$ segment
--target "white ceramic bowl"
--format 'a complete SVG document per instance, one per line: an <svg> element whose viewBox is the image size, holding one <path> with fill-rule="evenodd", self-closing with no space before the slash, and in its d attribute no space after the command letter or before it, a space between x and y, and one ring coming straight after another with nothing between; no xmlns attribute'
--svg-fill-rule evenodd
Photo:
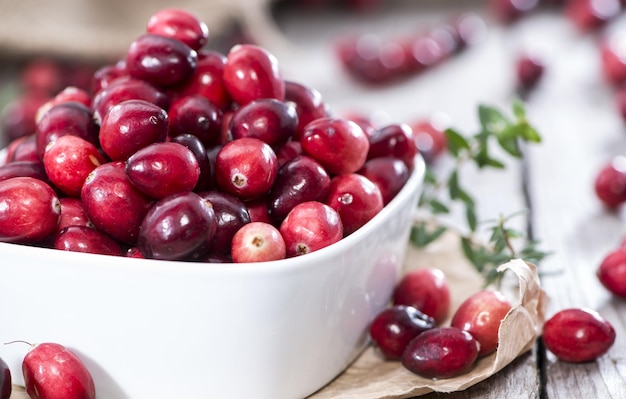
<svg viewBox="0 0 626 399"><path fill-rule="evenodd" d="M370 321L386 305L401 271L413 214L422 185L425 167L420 157L409 180L396 198L365 226L334 245L298 258L255 264L207 264L146 260L67 252L12 244L0 243L0 341L56 342L67 346L81 357L94 377L98 399L196 399L217 398L294 399L308 396L329 382L352 362L368 343L367 328ZM22 385L21 362L29 347L19 343L0 345L0 355L9 365L15 382Z"/></svg>

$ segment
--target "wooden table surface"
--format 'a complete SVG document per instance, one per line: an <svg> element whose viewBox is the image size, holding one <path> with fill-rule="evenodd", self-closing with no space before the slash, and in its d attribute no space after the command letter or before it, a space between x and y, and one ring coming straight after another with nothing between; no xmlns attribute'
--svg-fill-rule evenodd
<svg viewBox="0 0 626 399"><path fill-rule="evenodd" d="M410 122L436 113L447 116L450 125L462 132L475 133L478 126L476 108L479 103L496 105L508 110L514 98L514 59L523 49L532 48L541 51L547 63L546 76L526 101L527 116L542 134L543 143L529 147L524 164L511 161L503 172L465 170L463 178L477 196L480 220L492 219L530 207L529 219L534 237L541 242L541 248L554 252L540 266L543 286L551 298L547 316L566 307L589 307L597 310L611 322L617 331L617 339L610 352L596 361L584 364L570 364L558 361L538 343L533 352L522 356L498 374L464 391L450 394L428 394L424 398L446 397L452 399L487 398L626 398L626 303L613 298L598 282L595 271L603 257L620 243L625 234L624 211L609 212L602 207L593 192L593 181L599 168L613 156L626 153L626 125L617 112L610 89L601 75L598 50L599 34L580 33L557 10L537 13L512 26L501 26L485 15L484 1L451 2L391 1L376 13L361 15L317 11L304 13L288 9L277 15L276 20L287 42L278 44L265 43L277 56L287 78L293 78L318 89L334 111L377 112L380 118L398 122ZM370 32L391 36L430 26L461 11L474 11L484 16L488 27L488 34L483 42L439 66L401 84L372 88L352 80L342 71L333 55L331 40L348 31ZM523 194L529 189L529 201ZM525 220L516 222L525 227Z"/></svg>

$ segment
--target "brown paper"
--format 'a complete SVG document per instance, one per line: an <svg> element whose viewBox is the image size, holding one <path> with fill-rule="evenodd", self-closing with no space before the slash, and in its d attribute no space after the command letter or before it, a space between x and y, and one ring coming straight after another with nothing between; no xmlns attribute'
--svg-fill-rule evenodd
<svg viewBox="0 0 626 399"><path fill-rule="evenodd" d="M471 372L455 378L436 380L423 378L408 371L398 361L386 361L380 357L372 347L367 348L363 353L347 370L319 392L309 397L309 399L398 399L423 395L434 391L439 392L461 391L486 379L498 372L522 354L531 350L540 333L544 320L544 308L548 298L541 288L536 267L521 260L514 260L501 266L499 270L509 270L517 277L513 282L516 290L508 293L513 307L502 322L499 334L499 346L496 353L479 360ZM452 295L452 309L456 309L464 299L483 288L484 281L469 262L464 257L460 248L459 237L452 233L448 233L440 239L423 250L409 247L405 263L407 270L423 267L438 267L445 273L448 279Z"/></svg>

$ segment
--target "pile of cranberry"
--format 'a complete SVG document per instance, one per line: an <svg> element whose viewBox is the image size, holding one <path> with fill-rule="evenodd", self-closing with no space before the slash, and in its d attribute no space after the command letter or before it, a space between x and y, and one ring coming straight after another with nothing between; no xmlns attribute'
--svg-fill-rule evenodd
<svg viewBox="0 0 626 399"><path fill-rule="evenodd" d="M0 241L45 246L64 250L171 260L219 262L249 262L275 260L309 253L338 241L367 223L402 189L413 168L419 141L407 124L392 124L374 129L346 118L332 117L319 91L283 78L276 58L263 47L249 44L235 45L227 55L205 48L209 31L204 23L186 11L166 8L150 17L146 32L132 42L124 59L94 72L91 91L73 87L64 89L37 110L34 132L11 140L0 174Z"/></svg>

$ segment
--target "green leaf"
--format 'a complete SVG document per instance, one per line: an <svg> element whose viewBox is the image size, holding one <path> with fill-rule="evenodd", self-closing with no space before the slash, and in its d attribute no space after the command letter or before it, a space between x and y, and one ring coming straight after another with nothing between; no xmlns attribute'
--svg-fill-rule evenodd
<svg viewBox="0 0 626 399"><path fill-rule="evenodd" d="M438 182L436 175L432 172L430 168L426 168L424 178L424 182L432 185L436 185Z"/></svg>
<svg viewBox="0 0 626 399"><path fill-rule="evenodd" d="M451 174L448 180L448 187L449 195L451 199L458 199L460 195L461 190L459 184L458 170L454 170Z"/></svg>
<svg viewBox="0 0 626 399"><path fill-rule="evenodd" d="M412 226L410 236L410 242L417 247L424 247L439 238L447 229L442 226L438 226L433 230L429 230L425 223L418 223Z"/></svg>
<svg viewBox="0 0 626 399"><path fill-rule="evenodd" d="M507 127L511 124L507 118L496 108L484 105L480 105L478 111L480 123L482 127L483 131L489 134L496 135Z"/></svg>
<svg viewBox="0 0 626 399"><path fill-rule="evenodd" d="M515 100L512 105L513 112L518 121L525 121L526 119L526 112L524 106L524 104L519 100Z"/></svg>
<svg viewBox="0 0 626 399"><path fill-rule="evenodd" d="M508 135L504 136L505 135L501 135L496 138L501 148L504 149L507 153L516 158L522 158L522 153L519 147L518 141L516 137L509 137Z"/></svg>
<svg viewBox="0 0 626 399"><path fill-rule="evenodd" d="M449 151L454 157L458 158L458 157L462 150L470 150L470 145L466 138L456 131L450 128L445 130L445 134L447 141L447 146Z"/></svg>
<svg viewBox="0 0 626 399"><path fill-rule="evenodd" d="M450 211L449 207L437 200L433 199L428 202L428 204L432 212L436 214L445 214L450 213Z"/></svg>
<svg viewBox="0 0 626 399"><path fill-rule="evenodd" d="M478 222L477 221L477 217L476 212L474 206L468 206L470 205L466 206L466 217L468 225L468 226L472 232L476 232Z"/></svg>

